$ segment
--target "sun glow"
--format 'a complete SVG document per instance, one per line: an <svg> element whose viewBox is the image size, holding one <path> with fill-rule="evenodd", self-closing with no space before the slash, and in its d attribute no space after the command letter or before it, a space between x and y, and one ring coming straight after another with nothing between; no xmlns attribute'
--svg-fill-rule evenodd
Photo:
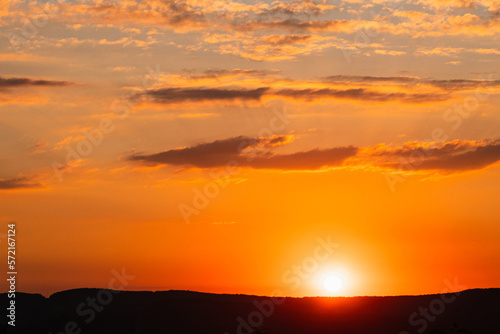
<svg viewBox="0 0 500 334"><path fill-rule="evenodd" d="M332 292L337 292L342 289L343 283L341 279L338 276L332 275L329 276L328 275L324 281L324 286L327 291Z"/></svg>
<svg viewBox="0 0 500 334"><path fill-rule="evenodd" d="M325 296L340 295L350 294L349 293L351 289L351 276L348 270L344 268L335 267L337 268L326 268L319 273L316 277L315 281L316 291Z"/></svg>

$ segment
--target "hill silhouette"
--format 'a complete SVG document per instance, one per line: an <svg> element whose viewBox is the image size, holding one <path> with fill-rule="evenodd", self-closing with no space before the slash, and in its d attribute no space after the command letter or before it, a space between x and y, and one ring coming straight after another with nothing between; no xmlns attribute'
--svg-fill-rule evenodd
<svg viewBox="0 0 500 334"><path fill-rule="evenodd" d="M101 334L118 333L122 334L135 333L145 334L172 333L186 334L197 333L237 334L248 333L286 334L337 333L362 334L453 333L500 334L500 289L476 289L441 295L377 297L314 297L273 299L268 297L245 295L214 294L184 291L141 292L91 289L76 289L56 293L47 298L38 294L16 293L16 327L8 326L5 314L0 319L0 333L33 333L71 334L84 333ZM0 294L1 305L8 305L8 294Z"/></svg>

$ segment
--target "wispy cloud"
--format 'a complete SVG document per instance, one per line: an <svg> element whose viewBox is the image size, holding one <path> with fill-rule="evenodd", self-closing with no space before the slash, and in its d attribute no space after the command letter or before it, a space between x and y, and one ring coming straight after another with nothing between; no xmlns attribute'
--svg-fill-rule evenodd
<svg viewBox="0 0 500 334"><path fill-rule="evenodd" d="M0 179L0 190L24 189L40 188L43 186L40 184L35 182L34 183L32 178L24 177L18 177L16 178L4 179Z"/></svg>
<svg viewBox="0 0 500 334"><path fill-rule="evenodd" d="M305 103L324 102L330 100L347 100L364 102L422 104L451 100L461 93L477 89L488 89L489 93L494 93L494 87L500 87L500 80L482 79L444 79L421 78L413 76L373 76L335 75L309 80L295 80L281 77L279 72L273 71L260 71L236 69L232 70L218 70L214 69L200 74L190 72L186 75L165 75L161 77L161 82L156 89L146 91L143 95L149 97L153 103L162 104L194 103L207 101L216 102L259 101L263 99L291 99ZM150 103L144 99L142 103Z"/></svg>
<svg viewBox="0 0 500 334"><path fill-rule="evenodd" d="M288 97L310 101L319 100L330 98L335 99L343 99L367 101L387 102L396 101L410 103L421 103L439 101L443 101L449 98L447 94L431 93L418 93L414 94L401 92L396 92L392 93L388 92L382 92L363 88L343 89L345 90L324 88L322 89L286 89L277 91L275 95L284 97Z"/></svg>
<svg viewBox="0 0 500 334"><path fill-rule="evenodd" d="M7 88L19 87L28 86L66 86L73 85L73 83L66 81L56 81L52 80L40 79L22 78L16 77L10 78L0 77L0 89Z"/></svg>
<svg viewBox="0 0 500 334"><path fill-rule="evenodd" d="M371 158L377 159L382 158L381 166L404 171L435 171L448 173L468 171L481 169L494 164L500 161L500 141L496 140L484 141L466 141L457 140L440 144L417 142L411 142L396 148L392 148L380 146L371 154Z"/></svg>

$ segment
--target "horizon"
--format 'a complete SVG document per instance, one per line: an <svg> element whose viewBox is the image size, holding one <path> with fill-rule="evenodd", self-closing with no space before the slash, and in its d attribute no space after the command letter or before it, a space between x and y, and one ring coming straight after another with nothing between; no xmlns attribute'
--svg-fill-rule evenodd
<svg viewBox="0 0 500 334"><path fill-rule="evenodd" d="M74 288L58 291L48 294L33 292L16 291L15 293L40 295L45 298L49 298L53 295L60 293L82 290L108 290L120 292L135 292L133 293L143 292L161 293L166 292L178 292L195 293L211 295L245 296L249 297L268 298L278 297L287 298L294 298L298 299L303 298L361 298L382 297L380 298L389 297L420 297L451 294L460 294L467 291L488 290L500 290L500 287L480 288L469 288L462 290L455 291L418 294L388 295L354 295L350 296L338 295L310 295L300 296L278 295L259 295L239 293L209 292L205 291L185 290L176 290L172 289L168 290L115 290L106 288L92 287L83 287L78 288ZM0 294L6 294L9 292L1 292Z"/></svg>
<svg viewBox="0 0 500 334"><path fill-rule="evenodd" d="M80 286L201 291L231 294L301 296L391 296L432 294L455 289L500 287L499 207L500 189L500 3L490 0L344 0L217 0L73 0L38 2L4 0L0 9L0 147L0 245L8 257L0 290L47 294Z"/></svg>

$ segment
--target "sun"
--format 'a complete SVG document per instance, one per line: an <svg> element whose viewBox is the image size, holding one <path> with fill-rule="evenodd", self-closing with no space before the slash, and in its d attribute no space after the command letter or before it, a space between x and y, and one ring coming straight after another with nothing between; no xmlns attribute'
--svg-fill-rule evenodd
<svg viewBox="0 0 500 334"><path fill-rule="evenodd" d="M343 283L341 279L338 276L334 275L330 275L326 277L324 281L324 286L327 291L332 292L337 292L342 289Z"/></svg>

